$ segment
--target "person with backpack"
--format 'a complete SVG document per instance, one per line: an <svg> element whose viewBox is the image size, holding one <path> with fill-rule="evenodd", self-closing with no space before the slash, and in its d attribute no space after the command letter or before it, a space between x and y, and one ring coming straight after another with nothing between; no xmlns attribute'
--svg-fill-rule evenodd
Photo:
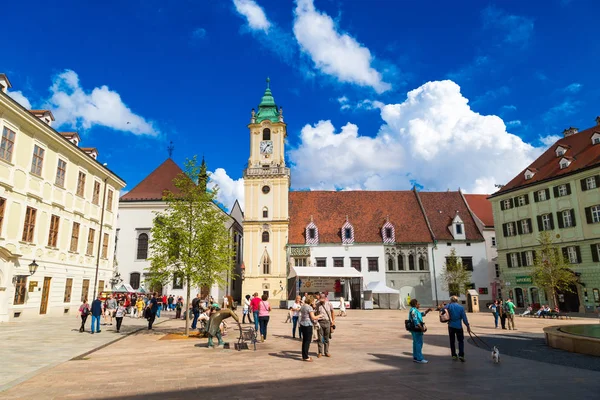
<svg viewBox="0 0 600 400"><path fill-rule="evenodd" d="M470 334L470 327L464 308L458 304L458 296L452 296L450 304L445 307L449 315L448 328L451 353L453 360L459 360L465 363L464 344L464 332L462 326L463 322L467 329ZM459 351L457 356L455 343L458 340Z"/></svg>
<svg viewBox="0 0 600 400"><path fill-rule="evenodd" d="M498 310L499 304L498 306L498 301L496 300L488 307L491 311L494 317L495 327L497 330L498 326L499 314Z"/></svg>
<svg viewBox="0 0 600 400"><path fill-rule="evenodd" d="M510 297L507 302L505 304L505 310L506 316L508 320L508 330L516 330L514 320L515 310L515 306Z"/></svg>
<svg viewBox="0 0 600 400"><path fill-rule="evenodd" d="M408 319L407 321L411 328L411 333L413 341L413 361L420 364L425 364L429 362L423 358L422 350L423 344L423 335L426 329L423 319L432 309L430 308L424 312L420 312L419 309L420 305L417 299L411 299L409 303L411 307L409 311Z"/></svg>
<svg viewBox="0 0 600 400"><path fill-rule="evenodd" d="M79 309L79 315L81 318L81 326L79 330L80 333L83 333L85 330L85 325L87 318L91 311L87 299L84 299L82 304Z"/></svg>

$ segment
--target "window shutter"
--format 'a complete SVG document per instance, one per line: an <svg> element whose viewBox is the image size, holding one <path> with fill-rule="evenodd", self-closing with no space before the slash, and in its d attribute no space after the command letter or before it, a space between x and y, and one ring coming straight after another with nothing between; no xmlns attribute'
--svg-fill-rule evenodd
<svg viewBox="0 0 600 400"><path fill-rule="evenodd" d="M529 203L529 196L527 193L523 195L525 202L526 205L530 204Z"/></svg>
<svg viewBox="0 0 600 400"><path fill-rule="evenodd" d="M517 254L517 263L518 265L516 266L520 267L522 266L521 262L521 258L519 257L519 253L515 253Z"/></svg>
<svg viewBox="0 0 600 400"><path fill-rule="evenodd" d="M546 195L546 199L550 199L550 190L548 187L546 190L545 188Z"/></svg>
<svg viewBox="0 0 600 400"><path fill-rule="evenodd" d="M557 215L558 227L562 229L563 227L564 229L564 222L562 216L562 212L558 212L556 213Z"/></svg>
<svg viewBox="0 0 600 400"><path fill-rule="evenodd" d="M508 253L506 254L507 260L507 264L508 268L512 268L513 267L511 263L511 260L510 253Z"/></svg>
<svg viewBox="0 0 600 400"><path fill-rule="evenodd" d="M537 260L537 252L534 250L532 250L532 255L534 264Z"/></svg>
<svg viewBox="0 0 600 400"><path fill-rule="evenodd" d="M534 202L537 202L535 203L539 202L539 198L538 193L536 190L533 194L534 198Z"/></svg>
<svg viewBox="0 0 600 400"><path fill-rule="evenodd" d="M580 179L581 187L582 191L587 191L586 179L582 179L581 181Z"/></svg>
<svg viewBox="0 0 600 400"><path fill-rule="evenodd" d="M528 223L529 232L532 233L533 230L532 221L529 217L529 219L527 219Z"/></svg>
<svg viewBox="0 0 600 400"><path fill-rule="evenodd" d="M502 201L500 201L501 210L505 210L505 204L503 199Z"/></svg>
<svg viewBox="0 0 600 400"><path fill-rule="evenodd" d="M537 217L538 231L542 232L543 230L542 217L538 215Z"/></svg>
<svg viewBox="0 0 600 400"><path fill-rule="evenodd" d="M586 207L585 210L586 220L588 224L592 224L593 222L592 218L591 207Z"/></svg>
<svg viewBox="0 0 600 400"><path fill-rule="evenodd" d="M526 252L524 251L520 253L521 259L521 264L522 266L526 266L527 264L526 256Z"/></svg>
<svg viewBox="0 0 600 400"><path fill-rule="evenodd" d="M592 256L592 258L594 262L599 262L599 260L597 248L597 244L592 244L590 245Z"/></svg>
<svg viewBox="0 0 600 400"><path fill-rule="evenodd" d="M596 185L596 188L600 187L600 175L595 175L594 177Z"/></svg>
<svg viewBox="0 0 600 400"><path fill-rule="evenodd" d="M580 246L575 246L576 253L577 259L577 263L581 263L582 261L581 257Z"/></svg>
<svg viewBox="0 0 600 400"><path fill-rule="evenodd" d="M503 230L503 234L505 238L506 237L508 236L507 225L506 223L502 225Z"/></svg>
<svg viewBox="0 0 600 400"><path fill-rule="evenodd" d="M517 231L519 235L522 235L523 234L521 221L517 221L516 223L517 227Z"/></svg>
<svg viewBox="0 0 600 400"><path fill-rule="evenodd" d="M576 225L576 221L574 209L572 209L568 211L570 211L570 213L572 222L572 226L575 227Z"/></svg>
<svg viewBox="0 0 600 400"><path fill-rule="evenodd" d="M568 251L566 247L564 247L560 250L562 250L563 259L567 261L569 260L568 255Z"/></svg>
<svg viewBox="0 0 600 400"><path fill-rule="evenodd" d="M553 214L551 213L549 214L548 214L550 221L550 229L552 229L552 231L555 227L554 225Z"/></svg>
<svg viewBox="0 0 600 400"><path fill-rule="evenodd" d="M570 183L566 183L566 189L567 195L570 195L571 194L571 190Z"/></svg>
<svg viewBox="0 0 600 400"><path fill-rule="evenodd" d="M510 208L514 208L515 207L515 203L514 198L509 198Z"/></svg>
<svg viewBox="0 0 600 400"><path fill-rule="evenodd" d="M559 197L559 193L558 186L557 186L553 187L553 189L554 197L557 198Z"/></svg>

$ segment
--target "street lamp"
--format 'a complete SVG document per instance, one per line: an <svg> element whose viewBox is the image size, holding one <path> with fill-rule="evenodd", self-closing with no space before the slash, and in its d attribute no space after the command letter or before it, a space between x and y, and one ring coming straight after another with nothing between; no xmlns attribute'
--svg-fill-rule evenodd
<svg viewBox="0 0 600 400"><path fill-rule="evenodd" d="M34 275L38 267L38 265L34 259L29 265L28 267L29 267L30 276Z"/></svg>

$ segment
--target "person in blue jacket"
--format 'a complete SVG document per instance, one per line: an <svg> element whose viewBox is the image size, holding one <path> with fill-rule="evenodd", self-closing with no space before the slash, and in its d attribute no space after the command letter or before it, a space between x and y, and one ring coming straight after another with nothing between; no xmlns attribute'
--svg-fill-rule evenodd
<svg viewBox="0 0 600 400"><path fill-rule="evenodd" d="M458 304L458 296L452 296L450 304L445 307L449 313L450 317L448 324L448 328L450 343L451 353L453 360L460 360L461 362L465 362L464 346L464 332L462 326L463 322L467 329L470 334L470 327L464 308ZM458 341L459 352L457 357L455 343L457 339Z"/></svg>
<svg viewBox="0 0 600 400"><path fill-rule="evenodd" d="M91 324L91 333L94 334L95 332L99 333L101 332L100 327L100 319L102 315L102 304L101 297L99 294L96 299L92 302L91 307L91 317L92 315Z"/></svg>
<svg viewBox="0 0 600 400"><path fill-rule="evenodd" d="M409 311L409 316L413 321L414 326L422 330L420 331L411 331L413 342L413 361L420 364L424 364L428 363L428 360L424 359L422 352L423 342L423 333L424 324L423 317L433 309L429 308L424 312L419 311L420 304L417 299L411 299L409 303L411 307Z"/></svg>

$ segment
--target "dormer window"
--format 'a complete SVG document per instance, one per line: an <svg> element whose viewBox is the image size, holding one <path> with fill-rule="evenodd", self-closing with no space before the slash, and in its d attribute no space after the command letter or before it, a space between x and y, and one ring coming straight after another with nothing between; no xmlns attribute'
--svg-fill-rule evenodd
<svg viewBox="0 0 600 400"><path fill-rule="evenodd" d="M571 163L571 161L570 160L566 158L562 158L560 161L560 169L564 169L568 167Z"/></svg>
<svg viewBox="0 0 600 400"><path fill-rule="evenodd" d="M318 229L317 227L312 220L312 216L311 221L307 226L305 230L305 240L307 245L314 245L318 244L319 240Z"/></svg>
<svg viewBox="0 0 600 400"><path fill-rule="evenodd" d="M449 228L455 240L466 240L465 232L464 228L464 224L458 213L457 214L454 219L453 218L452 224Z"/></svg>
<svg viewBox="0 0 600 400"><path fill-rule="evenodd" d="M462 235L463 231L463 227L461 223L457 223L455 226L457 236L458 235Z"/></svg>
<svg viewBox="0 0 600 400"><path fill-rule="evenodd" d="M354 242L354 229L347 219L345 223L342 227L342 243L345 244L353 244Z"/></svg>
<svg viewBox="0 0 600 400"><path fill-rule="evenodd" d="M308 230L308 238L311 239L315 239L316 237L316 229L314 228L312 228Z"/></svg>
<svg viewBox="0 0 600 400"><path fill-rule="evenodd" d="M592 136L591 138L593 146L600 143L600 134L599 132L595 132Z"/></svg>
<svg viewBox="0 0 600 400"><path fill-rule="evenodd" d="M396 239L395 238L395 229L394 227L390 222L388 217L385 224L382 227L381 232L384 244L385 243L395 243Z"/></svg>
<svg viewBox="0 0 600 400"><path fill-rule="evenodd" d="M525 171L524 178L527 180L532 179L535 173L532 171L528 169Z"/></svg>
<svg viewBox="0 0 600 400"><path fill-rule="evenodd" d="M566 153L567 149L567 148L561 146L557 146L556 150L555 150L557 158L562 156Z"/></svg>
<svg viewBox="0 0 600 400"><path fill-rule="evenodd" d="M388 239L392 237L392 229L390 228L386 228L385 231L385 238Z"/></svg>

